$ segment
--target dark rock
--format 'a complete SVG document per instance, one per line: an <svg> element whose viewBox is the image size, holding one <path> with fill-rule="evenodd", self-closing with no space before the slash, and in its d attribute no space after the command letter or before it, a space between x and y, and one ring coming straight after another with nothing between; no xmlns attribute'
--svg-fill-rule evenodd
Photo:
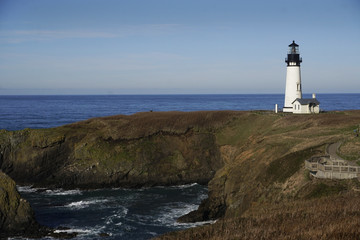
<svg viewBox="0 0 360 240"><path fill-rule="evenodd" d="M233 112L203 112L191 113L169 112L167 113L143 113L130 116L118 116L93 119L53 129L24 130L11 132L7 131L0 131L0 149L2 161L1 169L21 185L33 185L37 187L87 188L116 187L136 187L162 185L175 185L193 183L207 184L213 177L216 171L223 166L213 130L228 121Z"/></svg>
<svg viewBox="0 0 360 240"><path fill-rule="evenodd" d="M29 204L26 200L22 198L16 189L15 183L12 179L2 172L0 170L0 236L1 238L9 236L26 236L35 237L42 236L46 235L49 231L49 229L40 226L35 220L34 213Z"/></svg>
<svg viewBox="0 0 360 240"><path fill-rule="evenodd" d="M102 237L108 237L111 236L107 233L100 233L99 236Z"/></svg>
<svg viewBox="0 0 360 240"><path fill-rule="evenodd" d="M79 234L76 232L52 232L48 235L54 238L63 239L70 239L75 237Z"/></svg>
<svg viewBox="0 0 360 240"><path fill-rule="evenodd" d="M210 197L204 200L203 200L198 209L191 212L177 219L177 221L181 223L198 222L213 220L215 220L224 216L226 209L226 204L225 204L223 196L214 196L214 194L210 194Z"/></svg>
<svg viewBox="0 0 360 240"><path fill-rule="evenodd" d="M60 226L55 229L59 230L70 230L70 228L68 227Z"/></svg>
<svg viewBox="0 0 360 240"><path fill-rule="evenodd" d="M303 161L312 154L311 149L322 148L329 143L349 137L349 130L360 122L360 111L348 111L341 114L330 113L315 115L305 115L275 114L261 111L245 112L223 111L207 112L154 112L140 113L129 116L116 116L92 119L52 129L25 130L11 132L0 129L0 161L1 169L20 184L33 185L37 187L87 188L120 187L136 188L146 186L165 185L165 186L198 182L209 186L209 198L202 203L198 210L178 220L181 221L201 221L215 219L221 217L227 218L240 216L249 208L264 201L278 201L278 199L292 197L290 193L283 194L282 186L296 173L300 171ZM297 184L294 188L294 194L299 190Z"/></svg>

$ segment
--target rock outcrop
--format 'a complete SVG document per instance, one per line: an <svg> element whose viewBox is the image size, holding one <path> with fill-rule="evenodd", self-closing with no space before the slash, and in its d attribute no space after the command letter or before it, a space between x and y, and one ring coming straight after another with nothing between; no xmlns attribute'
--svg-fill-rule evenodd
<svg viewBox="0 0 360 240"><path fill-rule="evenodd" d="M191 113L168 112L164 113L141 113L130 116L120 116L92 119L86 121L52 129L25 130L10 132L4 130L0 131L0 163L1 169L14 179L18 184L30 184L36 186L71 188L96 188L109 186L134 187L161 185L173 185L191 183L195 182L205 184L212 178L217 170L223 166L213 130L229 121L229 117L235 113L230 112L207 112Z"/></svg>
<svg viewBox="0 0 360 240"><path fill-rule="evenodd" d="M30 184L36 186L70 188L131 187L162 185L172 185L199 182L209 186L209 198L203 201L198 210L183 217L179 221L198 221L214 219L239 217L254 206L263 202L276 202L291 198L299 198L306 195L303 190L310 184L306 179L302 167L305 159L318 154L323 154L326 145L335 142L353 137L352 129L360 123L360 111L353 111L308 115L276 114L264 111L242 112L229 111L203 112L156 112L140 113L129 116L118 116L97 118L52 129L24 130L12 132L0 130L0 168L20 184Z"/></svg>
<svg viewBox="0 0 360 240"><path fill-rule="evenodd" d="M15 183L12 179L2 172L0 170L0 238L4 238L8 236L35 236L39 234L41 228L35 219L34 214L29 204L26 200L22 198L16 189Z"/></svg>

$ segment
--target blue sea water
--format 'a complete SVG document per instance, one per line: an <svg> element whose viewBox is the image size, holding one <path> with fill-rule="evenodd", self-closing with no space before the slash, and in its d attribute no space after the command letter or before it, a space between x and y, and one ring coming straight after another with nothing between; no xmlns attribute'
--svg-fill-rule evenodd
<svg viewBox="0 0 360 240"><path fill-rule="evenodd" d="M15 130L26 128L43 128L54 127L94 117L123 114L128 115L138 112L151 111L187 111L210 110L270 110L274 109L274 105L278 104L281 110L284 100L284 94L221 94L219 95L96 95L90 96L82 95L72 96L68 95L52 96L0 96L0 129ZM326 111L341 110L360 109L360 94L318 94L317 98L320 102L321 109ZM304 94L303 98L311 98L310 94Z"/></svg>
<svg viewBox="0 0 360 240"><path fill-rule="evenodd" d="M200 202L207 197L207 187L196 184L182 186L172 187L161 187L142 189L105 189L89 191L53 189L34 189L30 187L19 186L19 191L31 204L35 211L37 220L42 224L56 228L60 226L67 227L72 231L80 232L76 239L100 239L99 234L106 233L110 235L107 239L147 239L166 232L191 227L195 224L176 224L176 219L182 215L196 209ZM44 128L55 127L94 117L123 114L128 115L138 112L151 111L187 111L210 110L273 110L276 103L281 109L284 98L284 94L243 94L241 95L126 95L64 96L0 96L0 129L17 130L28 128ZM327 111L360 109L360 94L318 94L317 98L320 102L321 109ZM304 94L304 99L312 96Z"/></svg>
<svg viewBox="0 0 360 240"><path fill-rule="evenodd" d="M57 189L53 190L39 189L34 189L30 187L17 187L23 197L29 201L35 211L36 217L39 223L54 228L61 226L70 228L64 232L79 232L75 240L96 239L104 239L100 234L105 233L109 235L106 239L148 239L166 232L187 228L211 222L185 224L176 222L177 218L197 208L201 201L207 197L207 188L197 184L191 184L187 185L170 187L158 187L138 189L108 189L90 190L86 191L77 189L73 190L67 190Z"/></svg>

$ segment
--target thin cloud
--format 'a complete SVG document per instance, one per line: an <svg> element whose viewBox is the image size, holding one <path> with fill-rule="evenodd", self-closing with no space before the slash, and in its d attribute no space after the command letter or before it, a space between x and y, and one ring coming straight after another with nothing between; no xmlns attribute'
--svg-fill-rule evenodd
<svg viewBox="0 0 360 240"><path fill-rule="evenodd" d="M80 38L114 38L118 35L108 32L86 31L60 31L38 30L15 30L13 31L8 31L0 33L1 38L5 41L9 43L18 43L30 41L42 41L59 39Z"/></svg>
<svg viewBox="0 0 360 240"><path fill-rule="evenodd" d="M100 31L92 30L86 31L88 30L20 30L4 31L0 32L1 42L10 43L19 43L31 41L45 41L63 39L77 39L82 38L86 39L97 38L123 38L128 36L139 35L158 35L165 34L173 32L181 26L177 24L144 24L146 25L123 26L118 28L114 30Z"/></svg>

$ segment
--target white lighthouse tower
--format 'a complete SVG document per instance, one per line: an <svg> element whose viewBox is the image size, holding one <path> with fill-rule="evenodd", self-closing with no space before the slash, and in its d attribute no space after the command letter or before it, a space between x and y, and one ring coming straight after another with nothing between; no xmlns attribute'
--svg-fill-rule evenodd
<svg viewBox="0 0 360 240"><path fill-rule="evenodd" d="M299 49L299 45L297 45L294 40L289 46L287 57L285 61L287 64L286 82L285 95L285 100L283 110L283 112L294 112L293 103L296 99L302 99L301 80L300 67L300 63L303 61L300 57Z"/></svg>

